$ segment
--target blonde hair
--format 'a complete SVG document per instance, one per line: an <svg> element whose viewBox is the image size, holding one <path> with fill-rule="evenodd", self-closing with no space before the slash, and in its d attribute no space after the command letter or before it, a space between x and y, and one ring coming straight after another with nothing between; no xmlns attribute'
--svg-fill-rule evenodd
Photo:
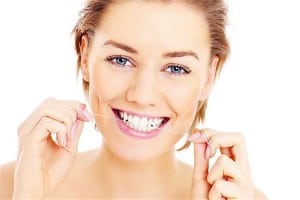
<svg viewBox="0 0 300 200"><path fill-rule="evenodd" d="M216 70L216 77L220 73L224 63L229 55L230 49L227 37L225 32L227 21L227 6L223 0L178 0L179 2L183 2L195 7L199 9L204 15L208 25L210 34L211 48L210 52L211 58L216 57L219 59ZM77 55L77 73L79 72L81 63L81 55L80 48L83 35L88 35L89 44L93 38L95 31L98 27L100 23L102 17L107 10L107 8L113 4L117 4L119 0L88 0L84 8L81 10L79 19L73 30L75 37L75 48ZM207 106L207 100L199 102L197 108L197 112L192 124L189 130L190 135L199 123L204 121L205 117L205 113ZM86 95L88 95L89 83L82 79L83 88ZM185 149L189 147L190 143L191 142L187 141L179 150ZM151 0L154 1L159 1L163 2L168 3L172 2L172 0Z"/></svg>

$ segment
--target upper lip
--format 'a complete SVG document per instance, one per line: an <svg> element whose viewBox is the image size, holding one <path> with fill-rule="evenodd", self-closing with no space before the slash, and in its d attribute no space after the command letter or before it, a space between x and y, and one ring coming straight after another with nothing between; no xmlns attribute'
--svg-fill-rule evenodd
<svg viewBox="0 0 300 200"><path fill-rule="evenodd" d="M144 117L149 118L165 118L169 119L169 117L160 115L145 114L141 114L134 112L130 111L121 109L113 108L114 111L119 111L126 112L128 114L140 117L140 118Z"/></svg>

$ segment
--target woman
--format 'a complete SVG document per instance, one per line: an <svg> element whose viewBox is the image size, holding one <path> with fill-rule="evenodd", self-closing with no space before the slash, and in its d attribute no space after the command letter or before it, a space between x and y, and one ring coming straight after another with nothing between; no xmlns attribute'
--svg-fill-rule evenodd
<svg viewBox="0 0 300 200"><path fill-rule="evenodd" d="M86 105L76 101L64 101L53 99L47 99L19 126L19 151L17 161L1 167L1 198L56 199L72 198L77 199L255 199L264 199L263 194L254 188L247 159L247 153L242 135L238 133L228 133L207 129L196 130L196 126L199 121L204 119L207 98L217 75L220 71L229 53L229 47L225 34L226 8L222 0L175 1L161 0L151 1L89 0L74 30L76 50L78 57L78 70L82 76L83 86L92 112L87 111ZM100 149L77 154L77 146L84 123L94 121L97 128L104 138ZM187 142L181 149L187 148L190 143L194 143L194 166L190 166L176 159L174 152L175 145L187 132L191 133ZM221 154L209 170L209 161L219 148Z"/></svg>

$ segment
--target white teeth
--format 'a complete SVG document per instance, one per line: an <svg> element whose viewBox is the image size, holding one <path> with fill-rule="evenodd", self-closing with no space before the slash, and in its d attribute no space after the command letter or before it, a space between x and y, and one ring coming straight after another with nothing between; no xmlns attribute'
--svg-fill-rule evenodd
<svg viewBox="0 0 300 200"><path fill-rule="evenodd" d="M143 117L140 121L140 127L139 131L141 131L146 132L147 130L147 124L148 124L147 120L148 122L147 118Z"/></svg>
<svg viewBox="0 0 300 200"><path fill-rule="evenodd" d="M158 119L154 119L154 126L156 126L160 123Z"/></svg>
<svg viewBox="0 0 300 200"><path fill-rule="evenodd" d="M136 116L134 116L132 122L133 128L138 130L139 128L140 118Z"/></svg>
<svg viewBox="0 0 300 200"><path fill-rule="evenodd" d="M153 126L153 121L151 118L148 122L147 129L147 131L149 131L153 129L154 125Z"/></svg>
<svg viewBox="0 0 300 200"><path fill-rule="evenodd" d="M148 132L158 128L161 124L163 122L163 118L151 118L143 117L141 118L137 116L133 116L126 113L127 112L119 111L119 115L125 124L131 128L136 130L140 132Z"/></svg>
<svg viewBox="0 0 300 200"><path fill-rule="evenodd" d="M125 121L129 120L128 119L127 113L123 112L119 112L122 113L122 114L120 114L122 119ZM123 118L122 117L123 114Z"/></svg>
<svg viewBox="0 0 300 200"><path fill-rule="evenodd" d="M129 115L127 116L127 120L125 120L129 123L132 123L132 117L133 116Z"/></svg>

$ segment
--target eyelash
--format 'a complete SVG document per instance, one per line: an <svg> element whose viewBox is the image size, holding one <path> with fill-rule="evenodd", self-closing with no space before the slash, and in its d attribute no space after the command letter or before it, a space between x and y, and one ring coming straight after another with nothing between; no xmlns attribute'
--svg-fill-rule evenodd
<svg viewBox="0 0 300 200"><path fill-rule="evenodd" d="M179 76L186 75L191 73L191 70L184 66L177 64L169 64L164 70L168 69L172 69L170 68L173 67L180 68L178 69L182 72L181 73L177 73L169 72L168 70L168 73L172 75Z"/></svg>
<svg viewBox="0 0 300 200"><path fill-rule="evenodd" d="M108 56L105 60L111 63L112 64L122 67L126 66L121 64L115 63L117 62L113 60L118 59L122 58L120 59L125 59L127 63L128 62L130 62L134 67L135 65L131 63L133 63L130 58L123 56L119 55L116 55L112 56Z"/></svg>
<svg viewBox="0 0 300 200"><path fill-rule="evenodd" d="M132 60L131 62L131 59L125 56L119 55L116 55L112 56L108 56L105 60L114 65L116 65L120 67L128 67L128 65L118 64L116 60L117 59L126 59L122 62L129 62L131 63L133 67L135 67L135 63L134 65ZM166 71L167 72L172 75L176 76L180 76L190 74L191 72L191 70L183 65L175 64L171 63L173 64L168 64L168 65L165 69L164 67L164 71L167 69L171 69L169 68L173 67L180 68L178 69L182 72L178 73L174 73L170 71ZM129 67L131 67L130 65Z"/></svg>

